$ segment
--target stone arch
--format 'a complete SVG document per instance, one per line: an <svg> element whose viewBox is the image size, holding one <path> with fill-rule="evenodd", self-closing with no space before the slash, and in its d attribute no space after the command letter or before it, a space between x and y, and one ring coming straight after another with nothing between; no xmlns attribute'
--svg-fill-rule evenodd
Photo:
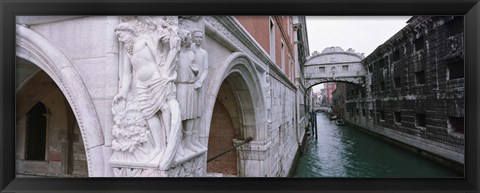
<svg viewBox="0 0 480 193"><path fill-rule="evenodd" d="M65 55L56 47L53 44L37 33L21 25L16 25L16 55L36 65L46 73L55 82L62 92L70 105L77 120L84 143L84 147L86 152L89 176L93 177L98 176L103 176L105 168L103 151L104 139L103 134L97 113L94 106L93 102L83 81L73 65Z"/></svg>
<svg viewBox="0 0 480 193"><path fill-rule="evenodd" d="M255 70L255 65L248 57L248 56L240 52L235 52L229 56L215 73L211 81L207 92L206 111L206 115L205 120L207 121L206 128L208 134L210 126L210 121L212 117L213 110L218 93L222 84L228 77L230 82L240 83L234 87L239 91L246 91L241 93L243 97L238 97L239 101L240 109L239 115L244 127L246 126L246 133L254 135L253 140L263 139L265 134L261 131L266 128L266 113L264 109L265 106L264 101L264 92L261 88L261 80L258 76Z"/></svg>
<svg viewBox="0 0 480 193"><path fill-rule="evenodd" d="M261 79L257 73L255 65L244 53L236 52L228 56L216 71L210 83L207 95L205 120L207 121L206 130L207 136L207 145L211 133L210 129L214 126L212 118L214 108L216 103L225 107L234 126L234 133L241 133L234 136L241 140L252 137L254 141L265 139L266 135L266 114L264 100L265 95L261 85L266 81ZM245 160L241 159L241 156L237 158L237 163L236 176L246 176L250 173L247 168L243 167ZM230 102L222 101L224 96L228 96ZM233 140L237 143L241 141ZM244 152L239 152L237 153L244 154ZM233 163L229 162L226 166ZM235 98L233 102L231 98ZM223 91L230 90L227 92Z"/></svg>

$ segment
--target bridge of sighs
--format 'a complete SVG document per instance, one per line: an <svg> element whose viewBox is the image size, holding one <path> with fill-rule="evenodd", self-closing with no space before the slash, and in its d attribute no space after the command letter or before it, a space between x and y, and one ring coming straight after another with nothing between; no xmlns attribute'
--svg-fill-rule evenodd
<svg viewBox="0 0 480 193"><path fill-rule="evenodd" d="M351 48L346 51L339 47L328 47L321 52L323 53L314 52L314 54L308 58L304 65L305 87L310 88L318 84L329 82L346 82L356 84L363 87L365 86L366 69L362 65L361 61L365 58L363 54L357 53Z"/></svg>

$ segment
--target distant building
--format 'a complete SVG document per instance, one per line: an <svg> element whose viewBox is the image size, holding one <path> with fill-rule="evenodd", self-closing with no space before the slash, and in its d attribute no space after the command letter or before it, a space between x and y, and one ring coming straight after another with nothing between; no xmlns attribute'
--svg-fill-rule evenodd
<svg viewBox="0 0 480 193"><path fill-rule="evenodd" d="M324 84L326 88L326 95L325 93L326 101L326 107L332 107L332 93L335 91L336 87L336 83L328 83Z"/></svg>
<svg viewBox="0 0 480 193"><path fill-rule="evenodd" d="M345 106L346 96L346 83L338 83L335 90L332 94L332 112L336 114L337 116L338 117L343 119L346 105Z"/></svg>

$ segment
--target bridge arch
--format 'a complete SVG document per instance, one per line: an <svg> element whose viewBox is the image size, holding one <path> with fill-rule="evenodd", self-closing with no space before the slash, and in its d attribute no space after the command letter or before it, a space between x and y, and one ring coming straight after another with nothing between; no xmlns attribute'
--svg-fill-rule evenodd
<svg viewBox="0 0 480 193"><path fill-rule="evenodd" d="M343 83L351 85L354 85L360 88L364 88L364 85L348 80L327 80L323 81L320 81L316 82L311 85L307 87L306 88L307 91L318 85L326 83Z"/></svg>
<svg viewBox="0 0 480 193"><path fill-rule="evenodd" d="M304 65L305 86L309 88L315 85L328 82L348 82L363 86L365 85L366 70L361 61L365 58L363 54L357 53L351 48L346 51L339 47L327 47L320 53L316 52L308 58Z"/></svg>

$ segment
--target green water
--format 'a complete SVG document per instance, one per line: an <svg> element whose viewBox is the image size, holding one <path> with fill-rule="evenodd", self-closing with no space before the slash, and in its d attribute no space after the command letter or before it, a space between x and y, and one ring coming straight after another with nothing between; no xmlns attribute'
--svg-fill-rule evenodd
<svg viewBox="0 0 480 193"><path fill-rule="evenodd" d="M385 141L358 129L347 126L338 126L327 118L326 114L320 113L317 116L318 140L315 140L313 136L308 139L308 151L301 156L293 177L463 177L463 175L457 173L425 158Z"/></svg>

